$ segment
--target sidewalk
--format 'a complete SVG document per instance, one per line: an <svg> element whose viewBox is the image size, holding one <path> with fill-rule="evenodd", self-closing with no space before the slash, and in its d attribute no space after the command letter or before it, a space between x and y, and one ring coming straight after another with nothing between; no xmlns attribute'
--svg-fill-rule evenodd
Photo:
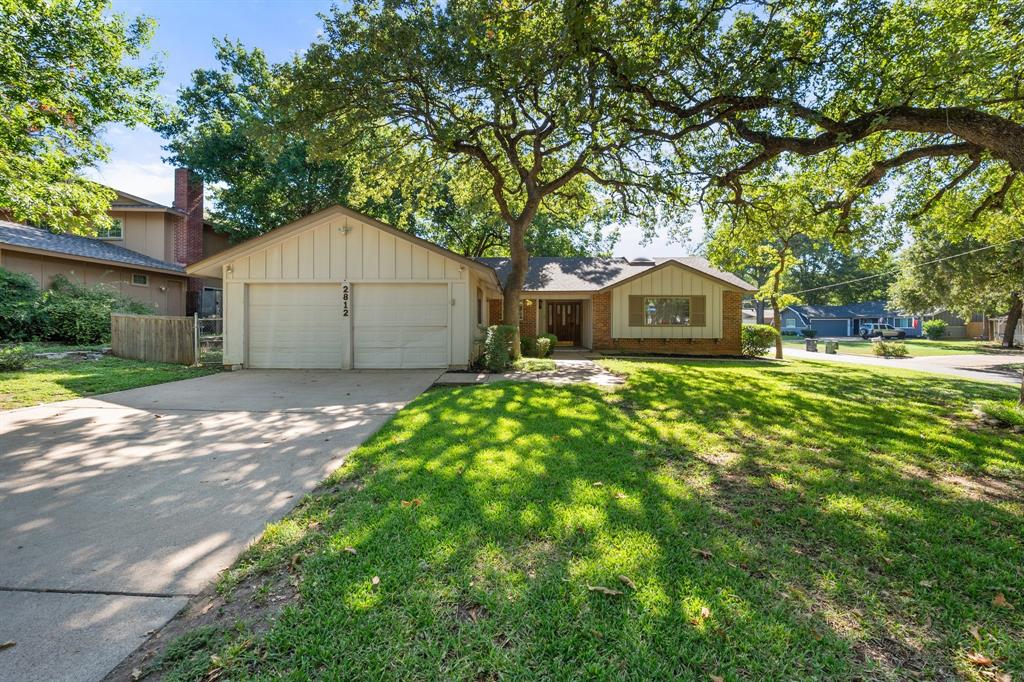
<svg viewBox="0 0 1024 682"><path fill-rule="evenodd" d="M872 366L891 367L942 374L966 379L1013 384L1018 384L1021 380L1021 372L1006 366L1024 364L1024 354L980 354L929 356L913 358L889 358L843 354L830 355L823 352L808 352L804 350L787 348L784 351L784 359L815 360Z"/></svg>

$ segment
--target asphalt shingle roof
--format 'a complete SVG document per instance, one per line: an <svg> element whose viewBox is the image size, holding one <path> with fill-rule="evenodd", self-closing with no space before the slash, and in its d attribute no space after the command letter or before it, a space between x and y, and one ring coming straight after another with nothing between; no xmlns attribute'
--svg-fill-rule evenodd
<svg viewBox="0 0 1024 682"><path fill-rule="evenodd" d="M102 240L66 234L55 234L43 229L0 220L0 244L30 248L75 257L81 257L178 273L184 273L184 266L159 260Z"/></svg>
<svg viewBox="0 0 1024 682"><path fill-rule="evenodd" d="M806 318L829 319L876 318L890 316L899 316L900 312L889 309L886 301L871 301L845 305L795 305L789 306Z"/></svg>
<svg viewBox="0 0 1024 682"><path fill-rule="evenodd" d="M745 290L753 290L752 286L737 276L712 267L706 259L694 256L682 257L657 258L647 263L631 263L625 258L565 257L531 257L524 287L525 291L598 291L669 261L674 261L711 277ZM502 286L506 283L510 270L510 260L506 258L478 258L477 260L495 269Z"/></svg>

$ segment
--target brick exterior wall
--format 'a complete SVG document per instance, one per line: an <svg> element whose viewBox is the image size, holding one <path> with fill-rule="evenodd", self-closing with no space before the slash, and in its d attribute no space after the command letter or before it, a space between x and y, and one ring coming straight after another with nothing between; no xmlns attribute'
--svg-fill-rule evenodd
<svg viewBox="0 0 1024 682"><path fill-rule="evenodd" d="M741 355L740 335L742 322L741 315L741 305L742 293L727 291L723 293L723 337L719 339L616 339L611 337L611 295L608 291L596 294L592 297L593 320L593 349L655 353L706 355Z"/></svg>
<svg viewBox="0 0 1024 682"><path fill-rule="evenodd" d="M537 333L537 300L533 299L522 299L524 307L524 318L519 324L521 336L535 336ZM489 324L493 325L498 324L504 324L502 307L503 301L500 299L488 299L488 316Z"/></svg>

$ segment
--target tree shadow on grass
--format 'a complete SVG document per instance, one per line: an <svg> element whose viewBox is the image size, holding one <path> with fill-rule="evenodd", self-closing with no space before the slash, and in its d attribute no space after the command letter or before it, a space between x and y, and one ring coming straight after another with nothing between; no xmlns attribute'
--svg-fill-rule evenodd
<svg viewBox="0 0 1024 682"><path fill-rule="evenodd" d="M243 559L237 571L300 564L302 604L285 610L276 626L257 642L220 651L222 665L238 676L421 678L700 678L711 674L754 679L903 677L912 672L934 678L962 674L970 627L983 627L989 652L1015 673L1021 659L1021 612L990 606L995 592L1016 600L1024 554L1019 535L1024 444L949 424L945 410L1002 389L949 380L902 382L856 368L766 368L762 363L709 365L621 363L631 383L613 396L592 388L510 383L430 391L398 415L325 485L348 487L309 498L288 520L290 532L272 532ZM971 495L942 476L950 467L997 476L1007 487L998 495Z"/></svg>

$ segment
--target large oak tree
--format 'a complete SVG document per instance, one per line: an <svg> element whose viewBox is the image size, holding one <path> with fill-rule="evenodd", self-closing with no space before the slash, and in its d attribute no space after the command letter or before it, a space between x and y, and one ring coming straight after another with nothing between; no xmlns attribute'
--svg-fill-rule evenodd
<svg viewBox="0 0 1024 682"><path fill-rule="evenodd" d="M527 238L538 216L574 220L613 205L620 219L652 219L659 206L672 206L673 168L663 162L644 134L632 130L620 105L621 94L610 81L603 57L592 49L594 19L586 3L487 2L466 0L437 5L418 1L356 2L351 10L335 10L325 21L324 34L295 66L290 98L298 128L311 138L319 156L363 160L361 171L374 179L367 184L382 187L445 173L471 178L470 185L481 188L490 208L507 230L511 264L503 301L504 319L515 320L528 260Z"/></svg>

